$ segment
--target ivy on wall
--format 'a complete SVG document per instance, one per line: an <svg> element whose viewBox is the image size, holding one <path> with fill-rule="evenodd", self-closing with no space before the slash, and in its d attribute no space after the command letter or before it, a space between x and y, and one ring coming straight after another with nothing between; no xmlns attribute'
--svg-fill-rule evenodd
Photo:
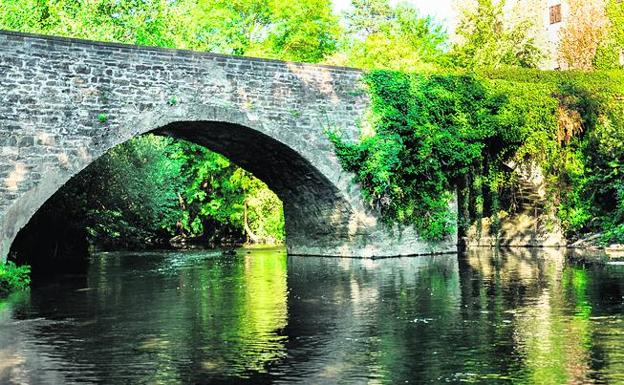
<svg viewBox="0 0 624 385"><path fill-rule="evenodd" d="M372 102L369 123L373 130L354 142L344 139L339 132L329 130L329 136L344 167L355 174L366 198L386 221L415 226L426 240L441 240L455 230L455 221L448 207L454 192L458 190L466 207L460 211L460 228L485 215L496 216L500 210L513 210L509 203L501 199L512 186L514 165L530 162L540 165L548 180L548 198L569 236L576 236L587 231L606 231L613 238L624 238L624 205L624 109L621 97L624 93L624 77L621 72L579 73L560 73L513 69L470 73L438 73L412 74L389 71L371 71L364 76Z"/></svg>

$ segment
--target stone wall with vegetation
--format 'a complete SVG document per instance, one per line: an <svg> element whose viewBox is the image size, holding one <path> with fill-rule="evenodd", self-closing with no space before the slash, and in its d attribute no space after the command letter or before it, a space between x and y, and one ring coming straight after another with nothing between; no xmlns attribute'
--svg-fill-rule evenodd
<svg viewBox="0 0 624 385"><path fill-rule="evenodd" d="M371 132L360 141L348 141L335 131L331 136L344 167L356 174L366 196L378 206L387 220L415 226L428 239L439 239L455 229L449 225L448 202L455 190L459 193L459 221L461 235L468 235L469 244L530 246L565 245L566 239L575 240L587 233L601 233L603 243L624 242L624 73L620 71L588 72L547 72L532 70L510 70L451 71L410 74L388 71L373 71L363 76L370 89L372 101Z"/></svg>

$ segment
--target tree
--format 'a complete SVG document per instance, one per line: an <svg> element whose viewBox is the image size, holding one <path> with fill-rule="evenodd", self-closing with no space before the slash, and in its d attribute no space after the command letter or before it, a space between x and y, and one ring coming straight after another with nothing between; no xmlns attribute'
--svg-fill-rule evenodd
<svg viewBox="0 0 624 385"><path fill-rule="evenodd" d="M175 158L182 161L181 172L186 182L180 196L180 202L183 210L181 224L185 234L190 237L198 237L211 238L222 233L246 238L253 243L282 241L284 237L282 204L278 197L262 182L249 173L238 167L221 155L212 152L201 146L186 142L180 142Z"/></svg>
<svg viewBox="0 0 624 385"><path fill-rule="evenodd" d="M348 35L346 41L343 41L343 52L329 60L333 64L347 65L363 68L384 68L411 71L438 63L444 55L442 48L446 40L446 34L442 27L438 25L429 17L421 17L416 9L408 5L400 4L393 8L387 0L353 0L351 11L344 16L348 24Z"/></svg>
<svg viewBox="0 0 624 385"><path fill-rule="evenodd" d="M499 67L503 65L526 67L537 67L543 56L537 44L536 37L532 33L535 24L530 19L514 17L513 20L506 19L504 14L505 0L474 0L465 5L460 7L460 15L456 30L457 40L452 49L452 55L456 64L462 67Z"/></svg>
<svg viewBox="0 0 624 385"><path fill-rule="evenodd" d="M606 14L610 22L610 32L613 38L619 46L620 48L624 48L624 2L617 0L608 0L606 7Z"/></svg>
<svg viewBox="0 0 624 385"><path fill-rule="evenodd" d="M340 33L340 29L337 17L332 12L331 0L309 0L293 2L288 1L274 0L271 4L271 24L268 28L268 34L265 45L266 55L284 60L302 61L315 63L321 61L327 56L334 53L337 48L338 37Z"/></svg>
<svg viewBox="0 0 624 385"><path fill-rule="evenodd" d="M615 0L608 0L606 6L606 15L609 21L606 35L598 46L594 60L594 64L597 69L605 69L622 68L624 65L624 5L621 1Z"/></svg>
<svg viewBox="0 0 624 385"><path fill-rule="evenodd" d="M355 36L362 35L367 36L381 31L382 26L386 25L393 17L393 11L388 0L352 0L352 8L345 18L348 24L348 30L351 35Z"/></svg>
<svg viewBox="0 0 624 385"><path fill-rule="evenodd" d="M93 1L63 0L56 1L36 0L3 0L0 4L0 28L30 32L135 44L176 48L182 48L238 55L251 55L289 60L317 62L335 51L340 29L337 17L333 16L330 0L301 0L296 3L273 0L219 0L209 1L187 0L149 0Z"/></svg>
<svg viewBox="0 0 624 385"><path fill-rule="evenodd" d="M569 6L569 14L568 18L574 22L566 23L560 32L561 36L559 51L559 57L562 65L566 68L571 69L590 70L594 68L594 62L599 45L607 38L609 29L609 21L605 12L605 5L604 0L570 0L568 4Z"/></svg>
<svg viewBox="0 0 624 385"><path fill-rule="evenodd" d="M13 0L3 0L0 4L0 27L21 31L118 42L171 47L175 45L176 28L181 26L180 17L174 8L168 6L168 2L164 0L135 0L110 2L65 0L60 1L30 0L19 1Z"/></svg>
<svg viewBox="0 0 624 385"><path fill-rule="evenodd" d="M105 244L113 246L135 247L149 239L165 239L174 229L180 215L178 195L185 181L178 177L181 171L182 163L173 157L175 149L174 139L148 135L135 138L124 144L116 147L100 158L70 183L70 190L63 199L76 203L70 196L82 196L83 207L78 206L76 216L82 217L93 241L99 244Z"/></svg>

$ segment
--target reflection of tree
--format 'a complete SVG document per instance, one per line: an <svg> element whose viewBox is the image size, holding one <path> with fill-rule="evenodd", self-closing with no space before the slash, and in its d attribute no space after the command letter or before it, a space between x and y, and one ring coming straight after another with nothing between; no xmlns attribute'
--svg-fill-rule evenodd
<svg viewBox="0 0 624 385"><path fill-rule="evenodd" d="M153 383L190 383L231 376L246 376L250 371L263 372L268 363L284 356L284 338L279 334L287 322L286 281L286 258L285 253L259 250L248 256L225 258L198 253L162 254L143 253L127 256L109 255L93 259L89 276L90 290L77 306L96 304L89 323L71 330L72 339L84 339L84 343L78 348L87 351L85 355L76 357L77 361L98 362L97 377L108 383L131 379ZM74 311L75 302L58 312Z"/></svg>
<svg viewBox="0 0 624 385"><path fill-rule="evenodd" d="M624 368L622 299L624 295L624 266L600 267L565 266L562 254L524 251L492 254L482 250L463 256L418 257L377 261L289 257L282 252L256 251L247 256L225 257L198 252L170 253L107 254L93 259L86 289L81 281L34 291L30 303L19 307L36 320L19 322L20 312L9 313L0 307L0 384L10 372L20 373L19 382L72 384L79 380L106 383L278 383L304 379L306 383L493 383L537 384L624 383ZM49 370L58 377L36 377Z"/></svg>
<svg viewBox="0 0 624 385"><path fill-rule="evenodd" d="M489 327L484 319L494 320L497 332L507 328L509 340L513 342L504 358L509 360L509 355L515 356L514 368L510 373L519 383L560 384L578 384L591 382L597 368L592 367L592 350L595 350L594 325L591 321L593 299L589 296L589 289L596 274L591 274L582 267L564 265L565 258L562 251L550 250L531 251L524 249L491 254L484 250L473 251L464 258L467 269L463 269L464 304L469 308L473 307L473 311L487 309L487 315L478 325L486 328L475 333L487 333ZM489 341L482 341L482 345L502 343L502 339L494 338ZM497 321L502 319L508 323L508 328Z"/></svg>
<svg viewBox="0 0 624 385"><path fill-rule="evenodd" d="M209 378L214 374L221 376L241 376L252 370L263 372L267 363L283 357L284 339L279 332L287 325L286 272L286 254L258 250L240 260L228 261L221 258L202 269L191 269L181 272L180 277L190 281L181 287L182 295L186 302L181 304L181 310L189 321L189 329L175 328L182 334L178 337L187 340L185 346L195 347L195 362L199 367L203 379Z"/></svg>
<svg viewBox="0 0 624 385"><path fill-rule="evenodd" d="M581 384L588 383L590 370L591 326L590 322L591 308L587 301L586 293L588 276L585 271L571 266L559 274L552 274L551 279L540 295L536 297L534 302L518 309L516 316L516 342L525 355L524 361L525 369L523 376L527 383L560 384Z"/></svg>
<svg viewBox="0 0 624 385"><path fill-rule="evenodd" d="M456 330L461 323L460 308L460 295L459 277L456 256L452 256L450 260L443 258L434 258L419 269L412 279L400 282L400 295L393 300L392 293L384 291L384 297L392 303L378 315L381 326L381 360L385 376L393 383L401 383L414 378L414 373L419 373L418 378L424 383L437 383L456 364L451 360L441 359L437 357L451 357L456 348L453 333L440 333L440 331ZM391 320L398 314L400 322Z"/></svg>
<svg viewBox="0 0 624 385"><path fill-rule="evenodd" d="M292 258L289 262L290 320L287 332L298 336L301 340L290 341L288 345L289 352L296 352L293 362L306 362L293 370L304 372L309 383L339 383L341 378L360 379L362 383L401 383L414 378L415 372L433 381L450 366L431 353L435 351L442 357L456 347L448 341L438 338L440 330L448 329L459 322L459 284L456 256L439 256L372 261L368 260L337 260L317 258Z"/></svg>
<svg viewBox="0 0 624 385"><path fill-rule="evenodd" d="M593 307L591 320L592 332L592 357L595 373L596 382L612 384L624 384L624 270L624 266L596 267L588 271L588 276L597 278L587 280L586 295Z"/></svg>

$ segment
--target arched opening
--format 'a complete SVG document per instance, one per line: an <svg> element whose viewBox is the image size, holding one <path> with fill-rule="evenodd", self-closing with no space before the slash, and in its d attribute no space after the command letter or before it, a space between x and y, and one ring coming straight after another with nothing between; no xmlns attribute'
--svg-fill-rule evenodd
<svg viewBox="0 0 624 385"><path fill-rule="evenodd" d="M225 156L263 181L283 201L287 238L291 240L325 238L330 234L343 241L348 235L348 226L352 211L351 207L339 190L312 162L290 147L264 134L242 125L213 122L175 122L154 132L164 134L184 139L204 146Z"/></svg>
<svg viewBox="0 0 624 385"><path fill-rule="evenodd" d="M191 142L223 155L265 183L283 201L287 242L297 244L326 242L328 238L345 240L348 236L348 226L351 209L334 184L307 159L289 146L254 129L238 124L210 121L178 121L148 132ZM81 271L89 243L81 213L71 210L73 197L67 197L63 192L63 187L42 205L18 234L10 250L21 262L33 265L35 271L48 271L52 269L66 270L70 267ZM102 178L83 178L90 173L89 166L74 177L66 185L76 189L80 182L85 189L91 184L107 184ZM58 205L69 205L69 209L59 209ZM134 202L139 206L144 202Z"/></svg>

